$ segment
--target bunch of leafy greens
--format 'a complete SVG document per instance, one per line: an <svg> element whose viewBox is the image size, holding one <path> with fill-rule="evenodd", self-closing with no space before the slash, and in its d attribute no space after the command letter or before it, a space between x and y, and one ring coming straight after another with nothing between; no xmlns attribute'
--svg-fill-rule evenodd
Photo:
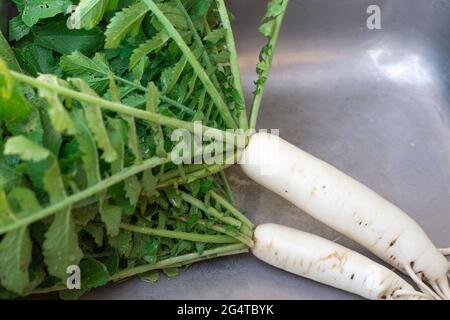
<svg viewBox="0 0 450 320"><path fill-rule="evenodd" d="M194 122L198 121L213 131L216 140L203 142L207 147L221 142L225 129L245 129L249 128L230 19L223 0L13 0L18 12L17 16L9 21L9 41L0 33L0 299L57 291L64 298L77 298L91 289L136 275L152 281L157 280L161 269L167 276L175 276L179 267L215 257L246 252L252 245L252 224L234 205L233 195L223 171L229 164L205 164L177 165L170 161L175 144L170 138L174 129L183 128L194 134ZM271 0L261 28L268 41L261 54L252 117L256 120L287 0ZM68 271L72 265L80 266L82 280L80 290L65 290ZM228 146L235 160L239 151L233 144Z"/></svg>

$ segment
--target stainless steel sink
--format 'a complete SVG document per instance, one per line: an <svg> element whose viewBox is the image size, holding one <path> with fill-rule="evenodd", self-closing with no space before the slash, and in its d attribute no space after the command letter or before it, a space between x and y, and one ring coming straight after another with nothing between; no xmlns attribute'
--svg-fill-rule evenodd
<svg viewBox="0 0 450 320"><path fill-rule="evenodd" d="M450 0L291 0L264 102L259 124L261 128L278 128L282 137L336 166L369 186L404 209L419 222L438 246L450 247L450 4ZM295 276L266 265L249 255L244 255L206 262L192 266L178 277L151 284L135 279L96 290L86 297L92 299L354 299L358 297ZM274 222L296 227L337 241L366 254L366 251L308 216L282 199L252 182L242 174L238 167L228 171L240 205L255 223ZM246 91L250 100L255 63L263 40L257 33L258 23L265 9L265 1L259 0L228 1L236 19L234 26ZM381 8L381 30L369 30L366 23L368 6L374 4Z"/></svg>
<svg viewBox="0 0 450 320"><path fill-rule="evenodd" d="M446 0L291 0L282 33L259 123L260 128L278 128L282 137L340 168L369 186L404 209L419 222L438 246L450 246L450 240L450 1ZM353 299L358 297L289 274L259 262L250 255L215 260L192 266L177 278L149 284L136 279L95 291L88 298L109 299ZM228 172L241 207L255 223L275 222L300 228L334 240L339 236L282 199L252 182L244 176L239 168L233 168ZM258 51L264 40L257 34L257 26L265 8L265 1L257 0L228 1L236 19L234 24L246 92L250 96ZM369 16L366 11L371 4L377 4L381 9L381 30L368 30L366 21ZM337 241L367 254L367 252L348 240L340 237Z"/></svg>

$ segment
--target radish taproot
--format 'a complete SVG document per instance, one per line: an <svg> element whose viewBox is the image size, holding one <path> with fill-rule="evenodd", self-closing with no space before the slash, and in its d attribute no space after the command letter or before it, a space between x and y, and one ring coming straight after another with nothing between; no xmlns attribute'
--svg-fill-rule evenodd
<svg viewBox="0 0 450 320"><path fill-rule="evenodd" d="M266 133L257 133L252 136L247 147L243 152L240 162L243 171L253 180L288 200L318 220L364 246L373 253L401 271L406 272L423 291L435 298L450 299L450 290L448 280L449 264L442 252L437 249L419 225L403 211L360 183L335 168L276 136ZM424 283L431 284L431 288Z"/></svg>
<svg viewBox="0 0 450 320"><path fill-rule="evenodd" d="M269 264L297 275L353 293L368 299L379 300L430 299L428 295L417 291L408 283L394 272L362 255L338 244L315 235L284 226L273 224L263 224L256 228L254 234L255 244L251 252L259 259Z"/></svg>

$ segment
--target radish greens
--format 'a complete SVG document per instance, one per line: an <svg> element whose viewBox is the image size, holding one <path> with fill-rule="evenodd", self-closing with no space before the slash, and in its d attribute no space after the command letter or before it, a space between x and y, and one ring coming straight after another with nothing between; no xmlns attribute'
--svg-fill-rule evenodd
<svg viewBox="0 0 450 320"><path fill-rule="evenodd" d="M204 146L232 137L234 141L241 136L237 133L225 133L226 129L247 129L249 125L230 17L223 0L56 0L10 1L18 15L9 21L9 41L0 33L0 299L58 291L63 299L77 298L97 286L160 269L169 275L177 274L176 269L206 259L245 252L253 246L251 221L233 205L234 198L223 170L236 161L239 151L235 143L227 146L232 159L222 164L174 164L169 157L175 146L170 137L175 129L185 129L192 135L196 134L194 121L200 123L210 141L203 141ZM269 45L264 49L258 71L257 94L261 96L287 0L272 0L263 24L264 34L269 37ZM68 271L74 265L80 266L83 281L80 290L65 290Z"/></svg>

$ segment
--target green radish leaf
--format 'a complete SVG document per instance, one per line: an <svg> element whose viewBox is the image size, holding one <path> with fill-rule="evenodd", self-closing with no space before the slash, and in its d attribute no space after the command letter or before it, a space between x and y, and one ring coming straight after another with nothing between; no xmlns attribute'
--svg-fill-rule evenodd
<svg viewBox="0 0 450 320"><path fill-rule="evenodd" d="M84 229L94 240L94 241L98 247L102 247L103 246L104 234L104 230L102 226L100 225L94 224L90 223L92 224L88 224Z"/></svg>
<svg viewBox="0 0 450 320"><path fill-rule="evenodd" d="M80 52L76 51L71 54L63 56L60 61L60 65L63 70L64 71L73 76L78 76L87 74L91 74L109 77L112 73L112 72L107 64L103 55L98 52L92 60Z"/></svg>
<svg viewBox="0 0 450 320"><path fill-rule="evenodd" d="M114 16L107 27L105 34L106 38L105 48L117 48L125 37L132 32L138 28L139 28L144 18L149 11L149 10L146 4L140 1L139 1L129 7L125 8Z"/></svg>
<svg viewBox="0 0 450 320"><path fill-rule="evenodd" d="M157 182L158 182L156 178L152 172L152 170L146 170L143 175L143 189L148 198L149 197L150 197L158 195L157 186Z"/></svg>
<svg viewBox="0 0 450 320"><path fill-rule="evenodd" d="M143 274L140 274L139 277L142 280L147 282L154 283L158 282L160 279L160 275L159 271L155 270L153 271L147 272Z"/></svg>
<svg viewBox="0 0 450 320"><path fill-rule="evenodd" d="M107 10L113 10L117 9L117 8L119 5L121 0L109 0L109 1L108 5Z"/></svg>
<svg viewBox="0 0 450 320"><path fill-rule="evenodd" d="M55 63L55 59L51 50L42 47L34 43L29 43L24 46L16 49L14 51L19 62L23 70L36 77L39 74L59 74L60 72L59 68Z"/></svg>
<svg viewBox="0 0 450 320"><path fill-rule="evenodd" d="M179 272L177 268L165 268L161 270L164 272L163 273L169 278L171 278L179 276Z"/></svg>
<svg viewBox="0 0 450 320"><path fill-rule="evenodd" d="M9 155L15 155L19 156L22 160L27 161L38 162L46 159L51 155L50 151L40 146L27 138L23 136L16 136L7 140L4 149L4 154Z"/></svg>
<svg viewBox="0 0 450 320"><path fill-rule="evenodd" d="M110 76L113 74L109 67L103 54L99 53L96 54L92 60L78 51L67 56L63 56L60 61L60 65L63 70L64 71L72 76L80 77L93 89L100 94L105 91L108 85Z"/></svg>
<svg viewBox="0 0 450 320"><path fill-rule="evenodd" d="M142 187L139 181L136 176L133 176L125 181L125 185L126 197L129 199L130 203L133 207L136 205L141 193Z"/></svg>
<svg viewBox="0 0 450 320"><path fill-rule="evenodd" d="M7 123L15 123L26 119L32 113L32 107L24 95L21 88L13 79L5 62L0 57L0 121Z"/></svg>
<svg viewBox="0 0 450 320"><path fill-rule="evenodd" d="M71 208L67 208L55 214L53 221L45 234L45 239L43 245L43 253L45 264L47 265L49 274L58 278L65 282L67 275L67 267L78 264L83 256L83 254L78 244L78 237L74 219L71 213ZM66 196L65 188L58 163L54 161L45 173L43 181L45 189L49 196L51 204L54 204L64 200Z"/></svg>
<svg viewBox="0 0 450 320"><path fill-rule="evenodd" d="M0 281L3 287L20 295L24 294L31 284L30 280L29 269L32 258L32 243L30 237L29 232L27 227L23 227L6 234L0 244ZM28 215L40 209L41 207L34 194L31 190L24 188L16 187L10 192L9 197L16 203L20 210L20 216Z"/></svg>
<svg viewBox="0 0 450 320"><path fill-rule="evenodd" d="M0 60L4 60L6 65L12 70L17 71L21 71L20 67L12 50L8 42L5 38L3 34L0 29Z"/></svg>
<svg viewBox="0 0 450 320"><path fill-rule="evenodd" d="M190 13L193 17L202 17L206 15L208 13L212 0L195 0Z"/></svg>
<svg viewBox="0 0 450 320"><path fill-rule="evenodd" d="M109 239L109 243L112 248L116 249L118 254L123 257L127 257L131 253L133 245L132 238L132 233L128 231L122 230L121 230L119 234L117 236L111 237Z"/></svg>
<svg viewBox="0 0 450 320"><path fill-rule="evenodd" d="M227 33L227 30L224 28L218 28L220 29L216 29L209 33L204 37L204 40L213 43L211 44L215 44L222 40L224 40Z"/></svg>
<svg viewBox="0 0 450 320"><path fill-rule="evenodd" d="M24 294L30 283L29 268L32 258L32 243L29 234L28 228L24 227L10 232L6 234L0 244L0 281L2 286L9 290L18 294Z"/></svg>
<svg viewBox="0 0 450 320"><path fill-rule="evenodd" d="M268 4L266 13L259 28L259 32L265 36L268 40L268 42L261 50L259 63L257 65L257 73L259 77L255 83L256 87L253 95L258 95L262 94L271 67L274 51L274 43L277 39L278 34L274 34L279 30L277 28L281 22L279 19L283 17L287 3L287 0L271 0Z"/></svg>
<svg viewBox="0 0 450 320"><path fill-rule="evenodd" d="M71 15L68 20L68 25L69 29L91 29L98 25L101 21L105 13L108 8L110 0L80 0L78 5Z"/></svg>
<svg viewBox="0 0 450 320"><path fill-rule="evenodd" d="M12 97L15 82L9 70L8 66L4 60L0 58L0 97L6 99L8 99Z"/></svg>
<svg viewBox="0 0 450 320"><path fill-rule="evenodd" d="M200 188L200 192L204 194L208 193L213 187L214 185L214 178L212 177L207 177L201 181Z"/></svg>
<svg viewBox="0 0 450 320"><path fill-rule="evenodd" d="M103 264L105 265L110 275L112 275L116 273L118 271L119 267L119 256L114 252L113 252L106 257L107 258L102 259Z"/></svg>
<svg viewBox="0 0 450 320"><path fill-rule="evenodd" d="M14 187L9 194L9 198L10 198L18 205L16 206L20 208L19 212L19 216L23 216L31 214L36 211L40 210L41 206L35 194L32 190L22 187Z"/></svg>
<svg viewBox="0 0 450 320"><path fill-rule="evenodd" d="M213 54L210 56L212 61L217 64L224 64L229 63L230 59L230 52L226 50L224 50L217 54Z"/></svg>
<svg viewBox="0 0 450 320"><path fill-rule="evenodd" d="M130 63L129 68L132 69L146 56L154 52L162 47L166 44L169 39L169 37L166 32L162 31L156 35L152 38L143 43L137 48L133 50L133 53L130 58Z"/></svg>
<svg viewBox="0 0 450 320"><path fill-rule="evenodd" d="M133 255L148 264L156 263L158 259L158 252L160 248L160 242L158 238L146 235L140 234L134 234L134 240ZM137 223L138 226L146 227L146 223L140 219Z"/></svg>
<svg viewBox="0 0 450 320"><path fill-rule="evenodd" d="M73 289L75 290L63 290L58 292L58 295L61 300L69 300L69 301L81 299L80 298L89 291L88 289L84 290L80 289L80 290Z"/></svg>
<svg viewBox="0 0 450 320"><path fill-rule="evenodd" d="M72 265L78 265L83 256L83 254L78 244L78 236L75 228L75 224L69 208L55 214L52 224L45 235L45 240L43 246L43 252L44 260L48 268L49 274L58 278L65 282L68 276L66 272L68 267Z"/></svg>
<svg viewBox="0 0 450 320"><path fill-rule="evenodd" d="M1 151L0 153L0 190L3 189L9 190L11 186L20 184L21 177L20 173L14 171L14 169L10 167L6 164L2 158Z"/></svg>
<svg viewBox="0 0 450 320"><path fill-rule="evenodd" d="M135 83L139 83L142 81L148 66L149 66L150 62L149 58L146 56L139 61L135 67L131 69L132 81L133 79Z"/></svg>
<svg viewBox="0 0 450 320"><path fill-rule="evenodd" d="M58 95L58 94L51 90L43 88L39 88L39 93L40 97L45 98L48 104L48 113L53 126L57 132L61 133L74 134L75 132L74 125L70 117L69 112L65 108ZM53 86L58 87L65 86L64 82L53 75L42 75L38 77L39 81L45 82Z"/></svg>
<svg viewBox="0 0 450 320"><path fill-rule="evenodd" d="M86 119L81 109L73 112L73 120L77 130L76 139L80 150L82 154L81 158L83 165L83 169L85 176L87 180L87 187L90 187L100 182L101 178L99 163L99 159L97 149L93 135L88 126L86 122Z"/></svg>
<svg viewBox="0 0 450 320"><path fill-rule="evenodd" d="M172 2L164 2L158 4L159 9L160 9L175 28L176 29L180 31L187 30L189 30L189 26L187 21L185 17L178 7L177 6L177 5ZM154 24L157 25L160 23L155 21Z"/></svg>
<svg viewBox="0 0 450 320"><path fill-rule="evenodd" d="M20 15L10 20L9 25L9 40L12 41L18 41L27 35L31 32L31 28L24 23Z"/></svg>
<svg viewBox="0 0 450 320"><path fill-rule="evenodd" d="M183 56L178 63L172 68L171 69L167 69L165 70L169 72L169 78L167 79L167 83L163 83L165 84L165 92L166 94L170 93L178 82L187 64L187 59Z"/></svg>
<svg viewBox="0 0 450 320"><path fill-rule="evenodd" d="M56 214L50 227L46 233L43 248L43 255L50 274L63 280L67 277L66 270L68 266L76 264L81 260L82 253L78 245L78 237L75 228L75 224L70 210L72 209L68 208ZM5 151L9 154L16 154L24 160L39 162L52 155L49 151L29 140L23 137L14 137L9 139L5 147ZM43 186L49 197L51 205L64 200L66 196L65 188L58 163L55 158L51 156L48 168L46 168L43 179ZM24 150L29 149L30 151Z"/></svg>
<svg viewBox="0 0 450 320"><path fill-rule="evenodd" d="M83 259L80 263L81 277L82 280L81 283L82 289L89 289L96 288L100 286L104 285L108 282L109 274L108 270L104 264L97 260L91 258L87 259Z"/></svg>
<svg viewBox="0 0 450 320"><path fill-rule="evenodd" d="M135 159L134 162L136 164L140 164L142 161L142 157L140 148L139 144L139 140L137 132L136 127L135 119L129 116L123 116L123 117L127 124L128 128L128 147L132 153Z"/></svg>
<svg viewBox="0 0 450 320"><path fill-rule="evenodd" d="M58 163L53 158L48 168L44 175L43 181L44 189L48 193L50 200L51 204L58 203L59 201L63 201L66 197L66 193L65 188L63 181Z"/></svg>
<svg viewBox="0 0 450 320"><path fill-rule="evenodd" d="M98 212L97 208L93 206L90 206L90 207L74 210L74 216L76 224L76 225L80 226L84 228L85 227L93 220L94 220Z"/></svg>
<svg viewBox="0 0 450 320"><path fill-rule="evenodd" d="M102 157L106 162L110 163L114 162L117 158L117 154L112 146L103 118L102 112L99 106L95 105L87 105L82 103L85 112L85 116L87 120L88 125L94 136L98 146L103 152ZM98 97L94 91L81 79L72 79L71 82L79 91L90 95Z"/></svg>
<svg viewBox="0 0 450 320"><path fill-rule="evenodd" d="M116 160L111 163L111 170L112 174L120 172L124 167L125 147L125 143L126 135L124 131L125 127L125 123L121 119L117 118L108 118L108 127L109 135L111 140L111 144L118 156Z"/></svg>
<svg viewBox="0 0 450 320"><path fill-rule="evenodd" d="M122 218L122 208L118 206L111 205L106 198L106 194L100 195L100 205L99 210L102 220L105 224L106 229L107 233L110 237L114 237L118 235L120 230L120 225Z"/></svg>
<svg viewBox="0 0 450 320"><path fill-rule="evenodd" d="M0 225L4 225L11 222L12 221L16 220L15 214L14 213L8 201L5 191L1 188L0 189Z"/></svg>
<svg viewBox="0 0 450 320"><path fill-rule="evenodd" d="M22 19L25 24L29 27L31 27L41 20L47 18L53 17L60 13L64 13L67 11L68 7L72 5L72 2L69 0L28 0L24 2L24 6L22 12Z"/></svg>
<svg viewBox="0 0 450 320"><path fill-rule="evenodd" d="M67 55L72 53L78 51L84 54L89 55L97 50L103 45L104 35L100 28L94 28L90 30L69 30L66 26L65 21L56 21L34 29L33 27L33 31L35 38L34 42L48 49L53 50L60 54Z"/></svg>
<svg viewBox="0 0 450 320"><path fill-rule="evenodd" d="M146 94L146 110L149 111L154 112L158 112L160 102L161 94L159 90L156 85L152 82L150 82L148 86L148 90Z"/></svg>
<svg viewBox="0 0 450 320"><path fill-rule="evenodd" d="M145 97L146 101L146 110L152 112L158 112L160 103L161 94L159 90L153 82L149 82L148 89ZM148 197L154 196L158 194L157 187L157 180L153 173L151 169L145 171L143 175L143 189ZM161 157L165 157L166 153L164 147L164 135L161 126L153 125L153 131L156 132L155 136L156 148L156 152L157 156Z"/></svg>
<svg viewBox="0 0 450 320"><path fill-rule="evenodd" d="M38 110L39 106L34 106L30 114L26 119L19 121L13 121L5 124L7 130L11 136L24 136L38 144L42 144L44 137L44 129L42 125L42 121L41 116Z"/></svg>

